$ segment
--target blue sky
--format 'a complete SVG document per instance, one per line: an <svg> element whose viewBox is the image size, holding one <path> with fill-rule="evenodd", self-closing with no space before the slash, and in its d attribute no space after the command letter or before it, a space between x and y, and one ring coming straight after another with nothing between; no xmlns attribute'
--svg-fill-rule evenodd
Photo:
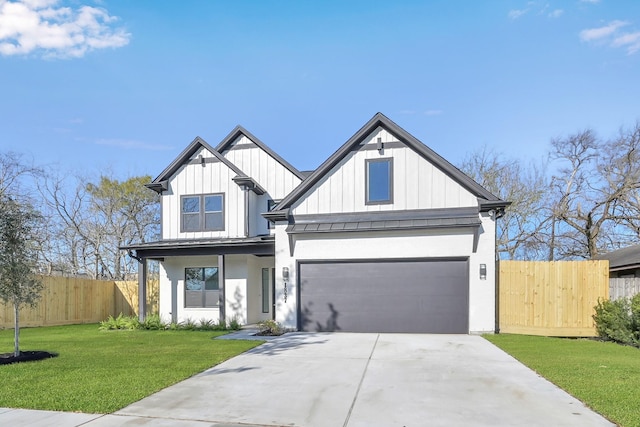
<svg viewBox="0 0 640 427"><path fill-rule="evenodd" d="M33 158L36 163L56 165L62 171L109 172L120 178L145 174L156 176L198 135L214 146L239 123L301 170L314 169L379 110L454 164L460 162L468 153L486 146L509 157L538 159L546 153L550 139L590 127L603 137L613 136L620 126L630 126L640 119L640 2L632 0L494 1L256 1L0 0L0 151L14 150Z"/></svg>

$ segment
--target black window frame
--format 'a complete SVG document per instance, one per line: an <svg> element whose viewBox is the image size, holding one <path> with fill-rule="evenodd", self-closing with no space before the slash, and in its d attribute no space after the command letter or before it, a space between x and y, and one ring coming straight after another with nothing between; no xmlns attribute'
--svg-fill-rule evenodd
<svg viewBox="0 0 640 427"><path fill-rule="evenodd" d="M394 185L393 174L393 158L390 157L383 158L365 159L365 205L373 205L392 204L394 197L393 189ZM388 199L371 200L370 195L370 165L373 163L388 163Z"/></svg>
<svg viewBox="0 0 640 427"><path fill-rule="evenodd" d="M218 231L225 231L225 193L209 193L207 194L182 195L180 198L180 230L182 233L191 232ZM199 212L197 212L198 218L198 229L186 229L185 224L185 215L196 215L196 213L191 213L184 212L184 200L188 198L198 198L199 204ZM206 228L206 213L220 212L221 220L221 227L214 227ZM221 197L221 211L206 211L206 197L217 197Z"/></svg>
<svg viewBox="0 0 640 427"><path fill-rule="evenodd" d="M221 293L220 286L220 279L219 275L220 269L216 266L209 266L207 267L185 267L184 272L184 302L183 304L184 308L220 308L220 297ZM188 274L187 270L200 270L202 274L202 280L203 282L202 289L198 290L189 290L187 282L188 280ZM206 271L208 269L215 269L216 281L217 289L206 289ZM188 301L192 299L187 297L187 292L201 292L200 301L201 303L197 305L188 305ZM207 292L216 293L214 298L212 298L212 304L207 304Z"/></svg>

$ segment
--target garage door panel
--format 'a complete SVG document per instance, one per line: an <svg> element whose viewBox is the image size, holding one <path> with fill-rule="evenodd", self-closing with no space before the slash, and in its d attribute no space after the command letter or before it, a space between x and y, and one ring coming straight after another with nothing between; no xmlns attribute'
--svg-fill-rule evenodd
<svg viewBox="0 0 640 427"><path fill-rule="evenodd" d="M320 331L389 332L468 333L468 264L466 260L431 260L427 261L323 263L300 263L300 326L302 330Z"/></svg>

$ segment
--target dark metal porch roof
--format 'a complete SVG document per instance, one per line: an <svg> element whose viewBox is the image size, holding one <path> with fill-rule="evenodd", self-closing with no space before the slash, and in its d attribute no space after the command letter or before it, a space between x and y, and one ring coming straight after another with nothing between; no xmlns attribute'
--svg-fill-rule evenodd
<svg viewBox="0 0 640 427"><path fill-rule="evenodd" d="M453 208L446 209L410 210L397 212L389 211L362 213L354 213L335 215L298 215L293 218L293 223L288 226L286 231L290 234L340 232L371 231L406 230L415 229L452 228L478 228L481 223L478 208Z"/></svg>
<svg viewBox="0 0 640 427"><path fill-rule="evenodd" d="M131 252L135 251L135 257L140 258L162 258L170 256L217 255L238 254L248 254L260 256L273 256L275 253L275 241L273 236L256 236L258 237L242 238L206 239L194 239L166 240L128 245L120 248Z"/></svg>

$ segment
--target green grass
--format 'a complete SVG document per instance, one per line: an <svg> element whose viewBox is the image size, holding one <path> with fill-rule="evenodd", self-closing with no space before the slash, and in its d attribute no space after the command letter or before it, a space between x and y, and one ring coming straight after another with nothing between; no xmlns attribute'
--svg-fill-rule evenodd
<svg viewBox="0 0 640 427"><path fill-rule="evenodd" d="M624 346L609 342L603 342L585 339L569 339L502 334L484 336L490 341L610 420L622 426L640 426L640 349Z"/></svg>
<svg viewBox="0 0 640 427"><path fill-rule="evenodd" d="M97 324L53 327L27 328L21 330L21 351L40 350L58 353L58 357L35 362L0 365L0 407L39 409L93 413L109 413L122 408L153 393L224 361L260 344L256 341L212 340L212 337L224 334L223 332L179 331L99 331ZM13 330L0 330L0 353L13 352Z"/></svg>

